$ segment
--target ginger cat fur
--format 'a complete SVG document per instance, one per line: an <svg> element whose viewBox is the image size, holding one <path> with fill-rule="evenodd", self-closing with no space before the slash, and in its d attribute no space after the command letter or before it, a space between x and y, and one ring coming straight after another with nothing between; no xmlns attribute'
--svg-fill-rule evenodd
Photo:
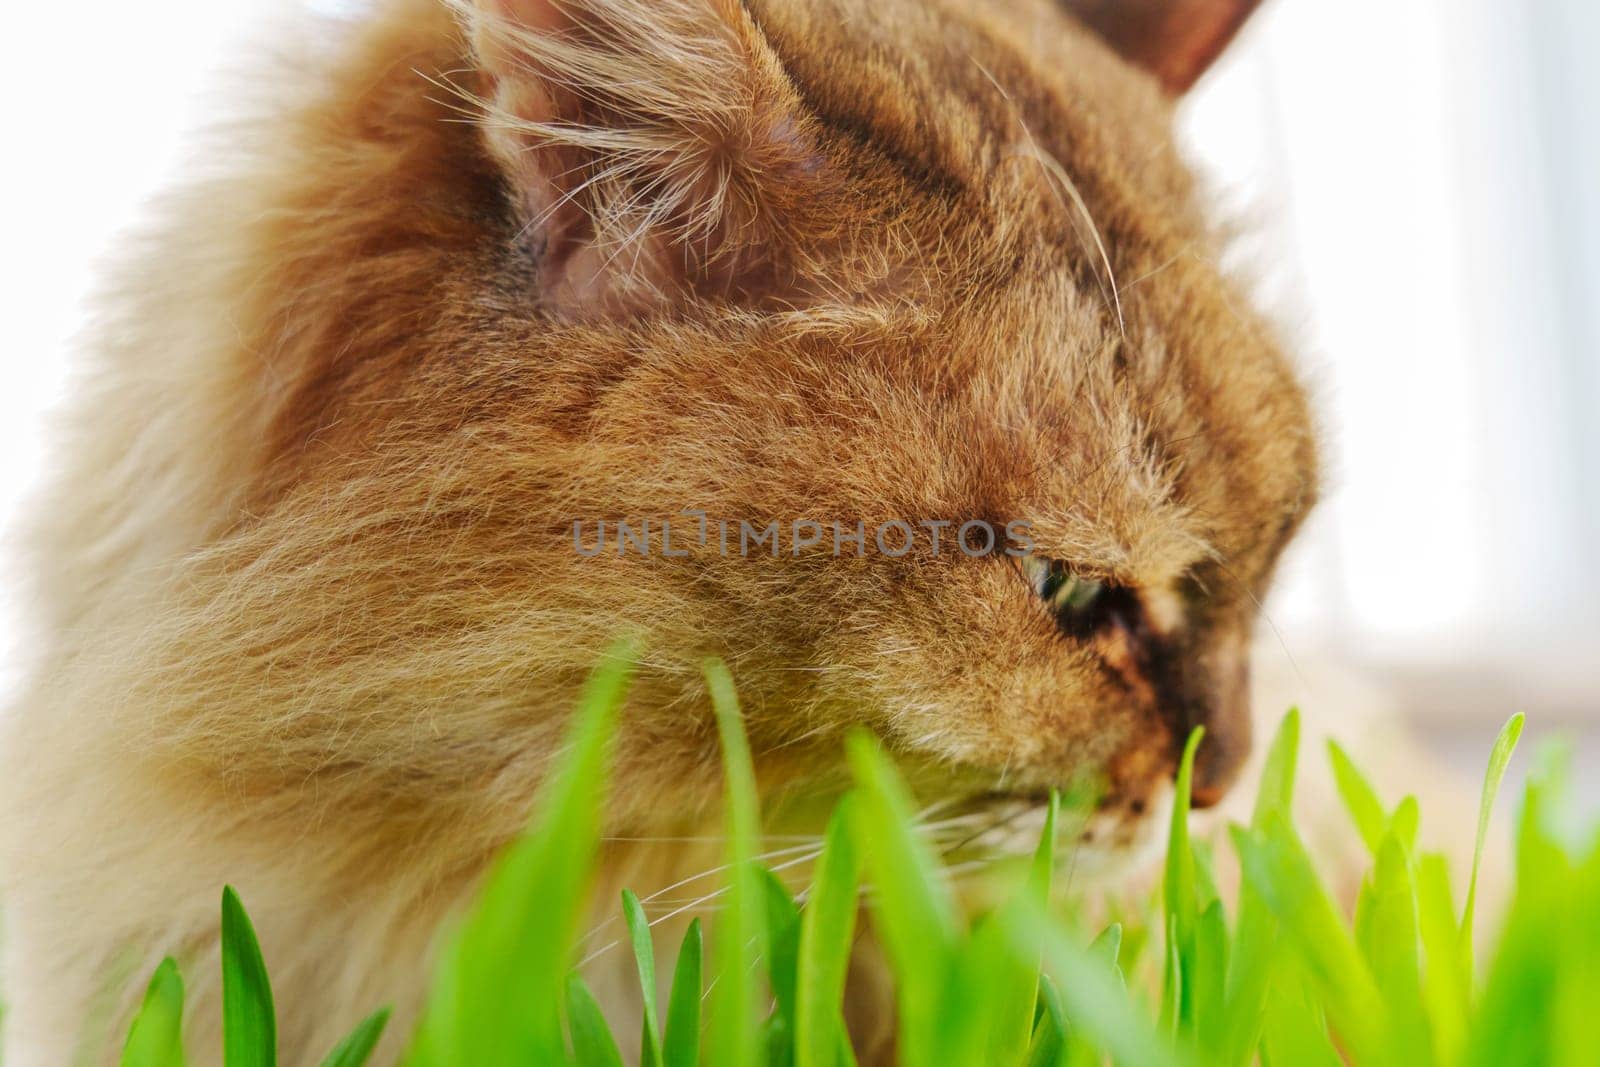
<svg viewBox="0 0 1600 1067"><path fill-rule="evenodd" d="M394 1057L415 1017L441 928L524 821L584 676L619 632L639 635L645 660L625 710L608 830L621 838L689 834L714 823L722 783L700 662L723 655L739 683L762 785L774 798L830 780L847 729L873 729L931 794L1033 806L1042 791L1091 772L1106 786L1095 847L1115 852L1148 833L1190 726L1206 724L1197 798L1219 799L1249 748L1248 640L1274 564L1316 497L1316 448L1303 389L1273 332L1214 263L1219 242L1171 134L1174 101L1238 29L1249 3L993 0L379 0L355 22L307 29L321 43L256 74L257 112L213 137L109 286L59 445L61 468L29 531L42 649L0 739L7 1067L110 1061L146 976L164 954L179 955L190 989L188 1047L199 1063L218 1050L217 893L237 885L257 924L278 991L283 1063L310 1063L375 1005L397 1008L380 1060ZM1068 620L1036 574L1005 553L936 552L921 525L910 554L730 556L689 540L686 556L575 552L574 521L670 519L691 508L728 521L1030 523L1037 554L1085 593ZM601 908L619 883L647 892L715 862L677 843L608 846Z"/></svg>

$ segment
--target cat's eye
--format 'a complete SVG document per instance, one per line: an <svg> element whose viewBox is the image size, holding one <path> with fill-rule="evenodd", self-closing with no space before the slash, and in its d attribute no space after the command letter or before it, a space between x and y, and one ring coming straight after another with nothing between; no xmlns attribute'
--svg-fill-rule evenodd
<svg viewBox="0 0 1600 1067"><path fill-rule="evenodd" d="M1077 575L1062 561L1045 559L1032 555L1021 558L1022 571L1036 595L1041 599L1063 628L1073 632L1084 632L1093 629L1097 608L1102 602L1109 587L1103 583Z"/></svg>

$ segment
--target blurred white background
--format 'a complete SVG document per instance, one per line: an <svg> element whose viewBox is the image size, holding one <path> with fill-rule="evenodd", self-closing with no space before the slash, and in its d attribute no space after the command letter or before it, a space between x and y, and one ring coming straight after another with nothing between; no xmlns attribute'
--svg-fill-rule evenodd
<svg viewBox="0 0 1600 1067"><path fill-rule="evenodd" d="M1184 108L1188 144L1247 233L1238 251L1314 371L1330 443L1331 491L1269 610L1289 655L1339 664L1386 687L1441 747L1478 767L1492 731L1511 710L1527 710L1537 731L1572 729L1600 738L1600 339L1600 7L1589 0L1347 0L1274 0ZM11 103L3 191L7 312L0 379L0 518L9 526L41 468L43 415L65 390L65 353L81 319L96 260L150 192L179 173L181 133L214 114L214 73L296 0L173 0L153 6L91 0L69 5L23 4L10 14L12 47L0 72ZM0 597L0 637L13 678L19 598ZM301 0L308 6L350 7L348 0Z"/></svg>
<svg viewBox="0 0 1600 1067"><path fill-rule="evenodd" d="M1496 728L1512 710L1528 711L1531 733L1576 733L1585 769L1600 770L1600 366L1600 5L1588 0L1357 0L1345 3L1273 0L1191 102L1185 117L1190 146L1253 235L1239 250L1304 352L1319 383L1331 464L1331 491L1269 608L1292 655L1342 666L1380 684L1445 753L1478 770ZM1600 803L1600 780L1590 779L1588 796Z"/></svg>

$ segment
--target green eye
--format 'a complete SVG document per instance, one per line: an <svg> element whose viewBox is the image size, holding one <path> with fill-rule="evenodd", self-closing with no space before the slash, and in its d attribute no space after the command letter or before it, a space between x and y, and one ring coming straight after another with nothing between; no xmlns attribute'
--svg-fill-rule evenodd
<svg viewBox="0 0 1600 1067"><path fill-rule="evenodd" d="M1075 575L1063 561L1028 556L1022 559L1023 571L1034 591L1054 615L1064 622L1078 621L1095 607L1107 589L1103 583Z"/></svg>

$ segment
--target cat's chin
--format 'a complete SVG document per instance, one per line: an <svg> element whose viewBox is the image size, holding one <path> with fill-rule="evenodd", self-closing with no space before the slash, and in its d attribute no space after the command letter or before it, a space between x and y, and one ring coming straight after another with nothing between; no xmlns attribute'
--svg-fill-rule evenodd
<svg viewBox="0 0 1600 1067"><path fill-rule="evenodd" d="M1098 811L1089 818L1066 860L1077 879L1090 884L1117 885L1134 879L1150 871L1161 862L1174 796L1174 789L1169 783L1153 791L1137 811L1121 807Z"/></svg>
<svg viewBox="0 0 1600 1067"><path fill-rule="evenodd" d="M1057 865L1060 876L1079 886L1116 886L1148 872L1160 862L1175 791L1170 783L1162 783L1137 803L1105 803L1089 814L1062 809L1057 824ZM1024 856L1033 854L1043 833L1048 807L1040 796L1000 794L982 798L971 815L961 816L959 822L974 821L955 847L943 842L946 856L959 865L962 853L971 852L991 856Z"/></svg>

